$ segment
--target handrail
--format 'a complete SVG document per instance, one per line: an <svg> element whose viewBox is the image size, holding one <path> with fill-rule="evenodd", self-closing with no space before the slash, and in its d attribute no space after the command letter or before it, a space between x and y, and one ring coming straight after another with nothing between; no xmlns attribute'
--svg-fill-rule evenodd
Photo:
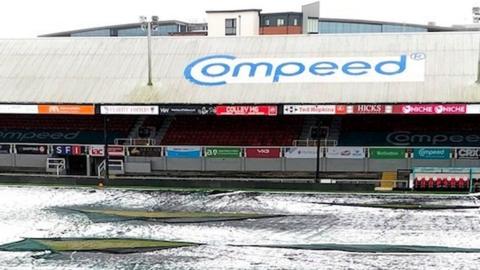
<svg viewBox="0 0 480 270"><path fill-rule="evenodd" d="M51 169L55 169L57 177L59 174L60 176L60 171L66 169L66 162L65 158L47 158L47 170Z"/></svg>

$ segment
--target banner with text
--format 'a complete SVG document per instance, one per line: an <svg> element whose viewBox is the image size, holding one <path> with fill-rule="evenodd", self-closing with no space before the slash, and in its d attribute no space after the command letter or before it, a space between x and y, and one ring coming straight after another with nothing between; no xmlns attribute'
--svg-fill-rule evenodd
<svg viewBox="0 0 480 270"><path fill-rule="evenodd" d="M326 153L326 157L328 158L341 159L361 159L365 158L366 154L365 149L361 147L328 147Z"/></svg>
<svg viewBox="0 0 480 270"><path fill-rule="evenodd" d="M32 154L45 155L48 153L48 149L47 145L15 145L17 154Z"/></svg>
<svg viewBox="0 0 480 270"><path fill-rule="evenodd" d="M398 114L439 114L447 114L445 115L454 114L467 114L467 104L409 104L407 105L393 105L393 113Z"/></svg>
<svg viewBox="0 0 480 270"><path fill-rule="evenodd" d="M165 152L167 157L172 158L200 158L201 156L201 147L166 147L166 151Z"/></svg>
<svg viewBox="0 0 480 270"><path fill-rule="evenodd" d="M174 105L170 106L160 106L159 109L159 114L162 115L211 115L215 114L215 107L213 106L188 105L187 105Z"/></svg>
<svg viewBox="0 0 480 270"><path fill-rule="evenodd" d="M11 146L9 145L0 145L0 154L9 154L11 151Z"/></svg>
<svg viewBox="0 0 480 270"><path fill-rule="evenodd" d="M74 155L85 155L86 153L86 148L85 146L75 145L53 145L53 153L59 155L63 155L67 156Z"/></svg>
<svg viewBox="0 0 480 270"><path fill-rule="evenodd" d="M253 148L246 148L245 153L247 158L280 158L280 152L281 154L280 148L271 148L273 147L265 148L255 148L251 147Z"/></svg>
<svg viewBox="0 0 480 270"><path fill-rule="evenodd" d="M297 159L310 158L315 159L317 156L317 147L288 147L284 149L284 157L287 158ZM322 152L321 152L319 157L323 157Z"/></svg>
<svg viewBox="0 0 480 270"><path fill-rule="evenodd" d="M404 148L370 148L369 151L369 157L372 159L405 159L406 149Z"/></svg>
<svg viewBox="0 0 480 270"><path fill-rule="evenodd" d="M271 106L264 105L260 106L216 106L215 111L216 115L221 116L229 116L233 115L244 116L277 116L278 112L277 106Z"/></svg>
<svg viewBox="0 0 480 270"><path fill-rule="evenodd" d="M158 106L122 106L118 105L120 106L101 106L100 110L102 115L158 115L159 113Z"/></svg>
<svg viewBox="0 0 480 270"><path fill-rule="evenodd" d="M413 155L414 159L428 159L443 160L450 159L450 155L451 151L450 149L442 148L415 148L413 152Z"/></svg>
<svg viewBox="0 0 480 270"><path fill-rule="evenodd" d="M207 147L206 149L205 156L208 158L237 158L241 157L242 152L241 148L236 148L216 147Z"/></svg>
<svg viewBox="0 0 480 270"><path fill-rule="evenodd" d="M283 105L283 113L286 115L325 115L344 114L346 113L347 107L344 105Z"/></svg>
<svg viewBox="0 0 480 270"><path fill-rule="evenodd" d="M460 149L456 149L456 158L459 159L480 159L480 148L458 148Z"/></svg>
<svg viewBox="0 0 480 270"><path fill-rule="evenodd" d="M135 156L154 157L159 157L163 156L162 153L162 148L160 147L151 147L142 146L138 147L128 147L128 152L129 156Z"/></svg>

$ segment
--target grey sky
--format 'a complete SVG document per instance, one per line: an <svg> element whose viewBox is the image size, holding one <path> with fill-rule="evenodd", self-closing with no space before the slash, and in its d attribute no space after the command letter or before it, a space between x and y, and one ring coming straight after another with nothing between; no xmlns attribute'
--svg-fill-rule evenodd
<svg viewBox="0 0 480 270"><path fill-rule="evenodd" d="M302 4L313 2L313 0L170 0L50 0L4 0L0 9L0 38L15 38L34 37L41 34L98 26L136 22L139 15L158 15L161 20L175 19L196 22L201 22L206 20L205 10L251 8L261 8L264 12L287 11L300 11ZM480 6L480 0L321 0L321 17L331 17L364 19L426 24L430 21L435 21L438 25L464 24L471 23L471 9L475 4Z"/></svg>

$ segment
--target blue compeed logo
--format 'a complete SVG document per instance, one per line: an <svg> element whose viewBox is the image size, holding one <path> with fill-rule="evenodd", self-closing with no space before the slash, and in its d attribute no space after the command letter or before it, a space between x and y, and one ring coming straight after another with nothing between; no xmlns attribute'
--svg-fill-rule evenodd
<svg viewBox="0 0 480 270"><path fill-rule="evenodd" d="M211 55L199 58L190 63L184 70L184 77L193 84L204 86L219 86L229 84L268 83L325 83L348 82L389 82L424 81L426 55L422 53L412 53L389 57L363 57L323 58L240 58L230 55Z"/></svg>

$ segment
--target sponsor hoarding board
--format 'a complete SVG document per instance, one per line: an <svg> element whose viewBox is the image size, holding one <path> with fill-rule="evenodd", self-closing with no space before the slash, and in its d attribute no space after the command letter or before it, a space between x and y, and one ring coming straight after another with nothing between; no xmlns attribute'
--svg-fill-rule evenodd
<svg viewBox="0 0 480 270"><path fill-rule="evenodd" d="M326 156L327 158L342 159L362 159L366 157L365 149L361 147L327 147Z"/></svg>
<svg viewBox="0 0 480 270"><path fill-rule="evenodd" d="M94 115L95 113L95 109L94 105L38 105L38 110L39 114L56 114L77 115Z"/></svg>
<svg viewBox="0 0 480 270"><path fill-rule="evenodd" d="M105 147L102 145L93 145L89 146L89 155L95 157L101 157L105 156Z"/></svg>
<svg viewBox="0 0 480 270"><path fill-rule="evenodd" d="M288 148L284 148L284 157L287 158L297 159L310 158L315 159L317 156L317 147L286 147ZM324 157L321 151L320 156L320 157Z"/></svg>
<svg viewBox="0 0 480 270"><path fill-rule="evenodd" d="M216 106L215 111L216 115L221 116L229 116L233 115L246 116L277 116L278 112L277 106L265 105L261 105L257 106Z"/></svg>
<svg viewBox="0 0 480 270"><path fill-rule="evenodd" d="M350 114L388 114L392 113L393 108L392 105L388 105L368 104L360 104L358 105L348 105L347 108L347 113Z"/></svg>
<svg viewBox="0 0 480 270"><path fill-rule="evenodd" d="M158 115L159 111L158 106L101 106L100 108L101 114L106 115Z"/></svg>
<svg viewBox="0 0 480 270"><path fill-rule="evenodd" d="M86 153L86 148L85 146L75 145L53 145L53 153L59 155L85 155Z"/></svg>
<svg viewBox="0 0 480 270"><path fill-rule="evenodd" d="M372 159L405 159L406 157L406 149L404 148L370 148L369 151L369 157Z"/></svg>
<svg viewBox="0 0 480 270"><path fill-rule="evenodd" d="M0 114L38 114L38 106L36 105L24 105L6 104L0 104Z"/></svg>
<svg viewBox="0 0 480 270"><path fill-rule="evenodd" d="M347 105L283 105L283 114L288 115L326 115L343 114L347 114Z"/></svg>
<svg viewBox="0 0 480 270"><path fill-rule="evenodd" d="M280 158L280 152L281 154L280 148L268 147L267 148L263 147L258 147L260 148L254 147L249 147L251 148L246 148L245 152L245 156L248 158Z"/></svg>
<svg viewBox="0 0 480 270"><path fill-rule="evenodd" d="M465 113L470 114L480 114L480 104L470 104L468 105L467 106L467 112Z"/></svg>
<svg viewBox="0 0 480 270"><path fill-rule="evenodd" d="M242 149L240 148L217 147L216 147L207 147L205 151L205 156L208 158L238 158L242 156Z"/></svg>
<svg viewBox="0 0 480 270"><path fill-rule="evenodd" d="M159 109L159 114L162 115L214 115L215 113L215 107L213 106L208 106L186 105L182 106L180 105L173 105L171 106L160 106Z"/></svg>
<svg viewBox="0 0 480 270"><path fill-rule="evenodd" d="M443 160L450 159L450 156L451 150L446 148L415 148L413 151L413 158L416 159L426 159Z"/></svg>
<svg viewBox="0 0 480 270"><path fill-rule="evenodd" d="M118 145L109 145L108 148L108 155L111 156L117 157L121 157L125 156L125 153L124 146Z"/></svg>
<svg viewBox="0 0 480 270"><path fill-rule="evenodd" d="M31 154L35 155L36 154L41 155L45 155L48 153L48 149L47 145L15 145L16 153L19 154Z"/></svg>
<svg viewBox="0 0 480 270"><path fill-rule="evenodd" d="M398 114L448 114L467 114L467 104L408 104L406 105L393 105L393 113Z"/></svg>
<svg viewBox="0 0 480 270"><path fill-rule="evenodd" d="M459 148L455 150L456 155L455 155L457 159L480 159L480 148Z"/></svg>
<svg viewBox="0 0 480 270"><path fill-rule="evenodd" d="M183 147L179 146L177 147L173 147L169 146L168 148L167 146L165 152L167 157L172 158L200 158L201 156L201 147Z"/></svg>
<svg viewBox="0 0 480 270"><path fill-rule="evenodd" d="M1 145L0 146L0 154L7 154L11 153L11 145L5 144Z"/></svg>
<svg viewBox="0 0 480 270"><path fill-rule="evenodd" d="M320 58L316 57L306 58L242 58L232 55L208 55L195 59L184 68L184 78L193 84L201 86L218 86L230 84L251 84L266 83L270 84L293 83L313 83L368 82L415 82L424 81L426 53L421 52L413 52L377 57L326 57Z"/></svg>
<svg viewBox="0 0 480 270"><path fill-rule="evenodd" d="M152 147L140 146L138 147L128 147L128 152L129 156L136 156L155 157L159 157L163 156L163 149L160 147Z"/></svg>

